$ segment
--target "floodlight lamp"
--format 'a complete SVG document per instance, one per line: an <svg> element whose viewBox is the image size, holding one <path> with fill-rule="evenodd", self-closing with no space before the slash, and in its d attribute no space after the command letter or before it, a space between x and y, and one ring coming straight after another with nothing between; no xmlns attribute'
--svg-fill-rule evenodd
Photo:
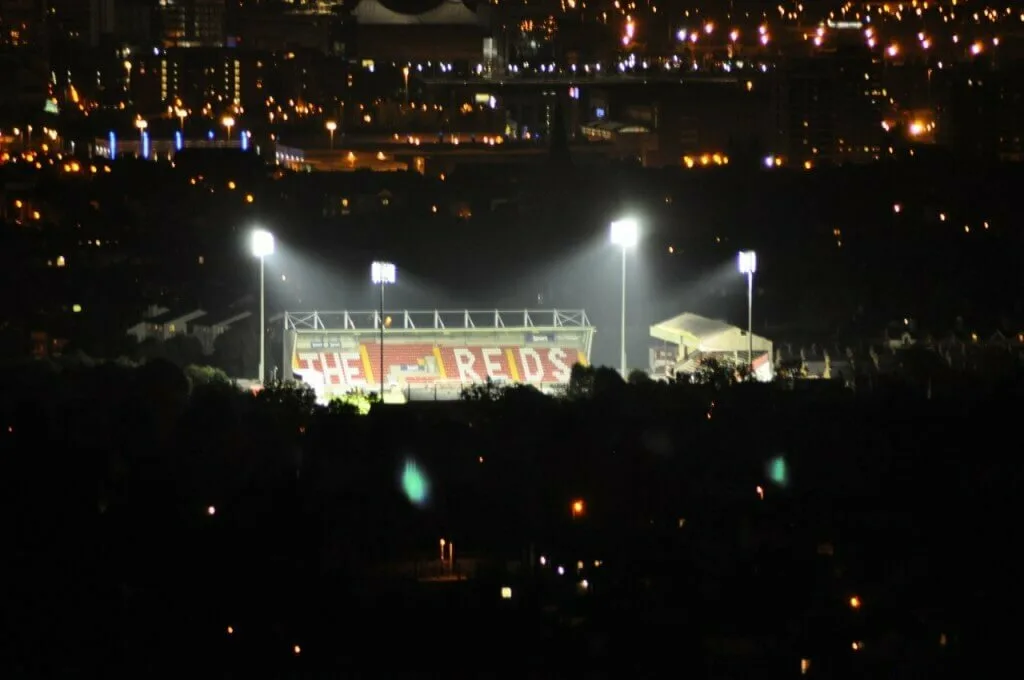
<svg viewBox="0 0 1024 680"><path fill-rule="evenodd" d="M337 130L338 126L336 122L334 121L328 121L325 126L326 128L329 132L333 132Z"/></svg>
<svg viewBox="0 0 1024 680"><path fill-rule="evenodd" d="M232 116L225 116L221 122L225 127L230 128L234 126L236 121Z"/></svg>
<svg viewBox="0 0 1024 680"><path fill-rule="evenodd" d="M740 251L738 255L738 266L740 274L751 274L756 273L757 267L757 259L755 251Z"/></svg>
<svg viewBox="0 0 1024 680"><path fill-rule="evenodd" d="M638 240L639 232L639 226L637 220L633 218L625 218L612 222L611 227L611 242L623 248L635 246Z"/></svg>
<svg viewBox="0 0 1024 680"><path fill-rule="evenodd" d="M258 258L262 258L273 254L275 249L275 243L273 235L268 231L261 229L257 229L252 232L251 241L251 248L253 256Z"/></svg>
<svg viewBox="0 0 1024 680"><path fill-rule="evenodd" d="M371 266L371 279L374 284L395 284L397 275L397 268L393 263L387 262L382 262L374 261Z"/></svg>

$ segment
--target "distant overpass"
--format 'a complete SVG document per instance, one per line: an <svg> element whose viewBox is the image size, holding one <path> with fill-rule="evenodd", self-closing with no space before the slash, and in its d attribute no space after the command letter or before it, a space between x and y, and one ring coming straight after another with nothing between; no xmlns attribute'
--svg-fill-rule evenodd
<svg viewBox="0 0 1024 680"><path fill-rule="evenodd" d="M524 86L555 85L578 86L643 85L655 83L672 84L736 84L747 79L745 74L714 74L667 72L661 73L654 72L643 74L583 74L575 73L526 75L522 76L506 75L489 78L481 77L468 78L456 76L428 77L420 78L421 82L429 86Z"/></svg>

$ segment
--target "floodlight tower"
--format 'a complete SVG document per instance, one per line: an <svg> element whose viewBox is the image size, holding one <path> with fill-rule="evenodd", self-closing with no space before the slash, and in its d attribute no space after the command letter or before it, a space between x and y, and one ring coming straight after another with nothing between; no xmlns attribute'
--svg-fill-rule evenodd
<svg viewBox="0 0 1024 680"><path fill-rule="evenodd" d="M380 333L380 400L383 404L385 384L384 343L384 330L385 326L384 313L384 295L385 285L396 283L397 273L397 267L391 262L374 261L371 266L371 281L380 286L380 311L379 315Z"/></svg>
<svg viewBox="0 0 1024 680"><path fill-rule="evenodd" d="M623 378L627 378L626 337L626 261L627 249L634 247L638 241L639 233L639 224L635 218L624 218L611 223L611 242L621 248L622 255L621 304L620 353L620 368Z"/></svg>
<svg viewBox="0 0 1024 680"><path fill-rule="evenodd" d="M266 258L274 253L275 245L274 236L268 231L261 229L257 229L252 232L251 239L251 251L253 256L258 258L260 262L260 351L258 379L261 385L265 383L265 336L266 332L265 321L265 284L264 271Z"/></svg>
<svg viewBox="0 0 1024 680"><path fill-rule="evenodd" d="M749 250L738 252L738 268L740 273L747 275L748 293L748 359L750 372L753 376L753 345L752 322L753 278L757 268L757 257L755 251Z"/></svg>
<svg viewBox="0 0 1024 680"><path fill-rule="evenodd" d="M139 132L139 156L145 159L148 159L148 140L147 136L148 122L140 117L135 121L135 125Z"/></svg>
<svg viewBox="0 0 1024 680"><path fill-rule="evenodd" d="M330 145L330 150L334 150L334 141L335 133L338 128L338 123L332 120L331 121L327 121L325 125L326 129L329 133Z"/></svg>

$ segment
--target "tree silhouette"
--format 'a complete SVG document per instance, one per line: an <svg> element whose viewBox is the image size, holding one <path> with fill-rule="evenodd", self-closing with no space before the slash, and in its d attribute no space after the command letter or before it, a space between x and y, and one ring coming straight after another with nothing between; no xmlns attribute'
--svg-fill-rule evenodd
<svg viewBox="0 0 1024 680"><path fill-rule="evenodd" d="M733 369L728 365L714 358L705 358L701 362L694 375L694 381L698 384L710 386L720 389L727 387L735 381L735 374Z"/></svg>
<svg viewBox="0 0 1024 680"><path fill-rule="evenodd" d="M625 383L617 370L604 366L593 367L575 364L571 370L570 379L567 394L570 398L581 399L601 399L621 396Z"/></svg>
<svg viewBox="0 0 1024 680"><path fill-rule="evenodd" d="M190 335L178 334L165 341L165 358L169 361L182 368L202 362L203 357L202 345L196 337Z"/></svg>
<svg viewBox="0 0 1024 680"><path fill-rule="evenodd" d="M591 396L593 392L594 382L594 368L577 363L572 366L569 383L567 390L567 395L572 398L582 398Z"/></svg>
<svg viewBox="0 0 1024 680"><path fill-rule="evenodd" d="M187 407L190 389L189 382L181 368L164 359L152 359L141 366L134 374L134 386L130 403L132 425L139 432L149 431L158 441L166 442L179 417Z"/></svg>
<svg viewBox="0 0 1024 680"><path fill-rule="evenodd" d="M629 372L627 382L631 385L645 385L653 382L647 372L640 369L635 369Z"/></svg>
<svg viewBox="0 0 1024 680"><path fill-rule="evenodd" d="M223 370L214 367L191 364L183 369L192 389L209 385L222 384L230 384L231 380Z"/></svg>
<svg viewBox="0 0 1024 680"><path fill-rule="evenodd" d="M243 322L233 326L215 339L214 346L213 364L224 371L230 376L237 378L244 378L257 375L259 359L258 334L252 326Z"/></svg>

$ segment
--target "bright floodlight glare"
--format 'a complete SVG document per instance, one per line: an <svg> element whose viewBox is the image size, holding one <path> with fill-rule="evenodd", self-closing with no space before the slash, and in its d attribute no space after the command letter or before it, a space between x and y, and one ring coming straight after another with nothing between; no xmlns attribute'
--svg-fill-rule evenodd
<svg viewBox="0 0 1024 680"><path fill-rule="evenodd" d="M273 254L275 247L274 236L269 232L262 229L252 231L251 242L252 255L258 258L262 258Z"/></svg>
<svg viewBox="0 0 1024 680"><path fill-rule="evenodd" d="M625 248L634 246L638 242L639 228L637 220L632 218L626 218L612 222L611 227L611 243Z"/></svg>
<svg viewBox="0 0 1024 680"><path fill-rule="evenodd" d="M756 251L740 251L738 255L738 262L739 272L742 274L751 274L756 273L757 265Z"/></svg>
<svg viewBox="0 0 1024 680"><path fill-rule="evenodd" d="M385 262L380 262L374 261L371 266L371 273L372 283L377 284L394 284L396 281L396 276L397 272L396 267L393 263Z"/></svg>

